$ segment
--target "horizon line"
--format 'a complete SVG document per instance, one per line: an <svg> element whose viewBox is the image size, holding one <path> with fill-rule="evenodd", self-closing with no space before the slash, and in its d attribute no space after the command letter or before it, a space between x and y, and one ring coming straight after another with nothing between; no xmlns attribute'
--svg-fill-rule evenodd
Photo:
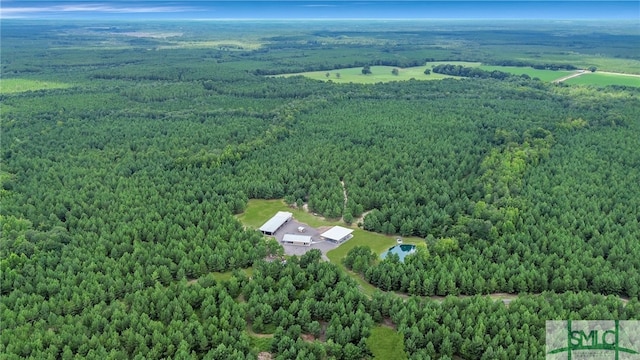
<svg viewBox="0 0 640 360"><path fill-rule="evenodd" d="M489 17L479 18L475 17L465 18L446 18L442 17L428 18L305 18L301 17L297 18L216 18L192 18L188 17L180 18L164 18L160 17L138 18L132 18L92 17L30 17L0 17L0 20L35 21L50 21L54 20L59 21L93 21L97 20L114 21L127 21L131 22L142 21L492 21L496 20L513 21L571 21L588 21L592 22L615 21L622 21L637 22L636 18L537 18L533 17L527 18L505 17L497 17L493 18ZM454 1L463 1L461 0L451 0ZM475 1L484 1L482 0L472 0Z"/></svg>

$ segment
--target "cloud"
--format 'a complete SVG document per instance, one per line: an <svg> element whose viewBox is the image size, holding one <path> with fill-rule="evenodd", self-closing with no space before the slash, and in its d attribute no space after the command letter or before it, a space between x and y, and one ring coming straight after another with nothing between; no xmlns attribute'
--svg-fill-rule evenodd
<svg viewBox="0 0 640 360"><path fill-rule="evenodd" d="M120 5L116 3L107 4L101 3L92 3L80 4L70 3L66 4L43 6L35 6L31 7L19 6L14 7L8 6L2 6L0 9L0 18L26 18L45 15L54 15L79 13L123 14L130 13L172 13L192 11L198 10L194 7L176 6L132 6L124 3Z"/></svg>

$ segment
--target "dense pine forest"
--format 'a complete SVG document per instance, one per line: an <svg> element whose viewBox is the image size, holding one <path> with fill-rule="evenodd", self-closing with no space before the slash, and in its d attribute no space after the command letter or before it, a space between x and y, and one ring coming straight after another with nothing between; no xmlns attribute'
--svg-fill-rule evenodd
<svg viewBox="0 0 640 360"><path fill-rule="evenodd" d="M0 353L5 359L146 358L257 359L259 354L277 359L373 359L374 330L385 328L401 338L396 359L540 359L545 355L545 321L565 319L640 319L640 87L581 85L545 82L535 77L469 70L460 61L551 69L583 69L596 65L598 70L640 74L637 30L619 25L544 24L531 31L527 24L505 24L503 29L485 24L365 23L229 23L63 23L2 21L0 272ZM384 260L367 246L356 246L339 264L323 261L319 250L273 262L281 245L238 221L249 199L283 199L287 204L373 232L423 239L425 247L402 262L393 255ZM412 68L431 61L453 64L433 69L452 76L437 81L424 78L367 84L312 80L302 76L282 77L278 74L381 65ZM379 289L371 296L361 292L354 278L359 276ZM519 295L507 304L486 295L498 293Z"/></svg>

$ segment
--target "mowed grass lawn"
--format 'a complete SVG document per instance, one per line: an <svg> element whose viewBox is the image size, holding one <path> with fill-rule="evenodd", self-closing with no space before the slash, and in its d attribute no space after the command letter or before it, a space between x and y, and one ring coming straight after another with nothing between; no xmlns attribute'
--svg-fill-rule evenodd
<svg viewBox="0 0 640 360"><path fill-rule="evenodd" d="M382 326L377 326L371 329L371 333L367 341L367 346L372 353L374 359L387 360L387 359L402 360L408 358L404 348L403 336L396 331L388 327Z"/></svg>
<svg viewBox="0 0 640 360"><path fill-rule="evenodd" d="M22 79L2 79L0 82L0 94L7 94L39 90L52 89L67 88L73 86L70 84L56 82L36 80Z"/></svg>
<svg viewBox="0 0 640 360"><path fill-rule="evenodd" d="M300 222L305 223L313 227L337 225L341 222L324 220L321 218L308 213L306 211L289 207L283 200L279 199L274 200L250 199L245 210L245 211L237 216L240 221L246 226L257 229L279 211L285 211L292 212L295 219Z"/></svg>
<svg viewBox="0 0 640 360"><path fill-rule="evenodd" d="M328 252L327 256L331 262L339 266L358 282L365 294L372 295L377 289L368 283L357 274L346 269L342 264L342 260L350 250L357 246L362 245L368 246L376 253L381 254L385 252L391 247L397 245L397 236L391 236L363 230L354 225L348 225L341 221L326 219L309 213L303 210L290 208L283 200L269 200L253 199L249 201L244 213L238 215L238 219L246 226L257 229L273 216L277 211L288 211L293 213L294 218L298 221L313 227L332 226L338 225L353 229L353 238L347 241L336 248ZM423 239L416 237L403 238L403 244L415 244L424 243Z"/></svg>
<svg viewBox="0 0 640 360"><path fill-rule="evenodd" d="M565 83L572 85L594 85L598 86L619 85L640 87L640 77L631 75L613 74L594 72L596 73L586 73L580 76L566 80Z"/></svg>
<svg viewBox="0 0 640 360"><path fill-rule="evenodd" d="M347 269L342 263L342 259L345 258L350 250L358 246L368 246L376 253L380 255L387 251L391 247L397 245L397 236L390 236L368 231L356 227L350 226L354 229L353 238L349 240L332 250L328 251L327 256L331 262L337 265L345 271L358 282L363 292L368 295L372 295L376 291L380 291L379 289L365 281L360 275ZM403 244L415 244L424 243L423 239L415 237L408 238L404 237ZM344 222L341 226L345 226Z"/></svg>

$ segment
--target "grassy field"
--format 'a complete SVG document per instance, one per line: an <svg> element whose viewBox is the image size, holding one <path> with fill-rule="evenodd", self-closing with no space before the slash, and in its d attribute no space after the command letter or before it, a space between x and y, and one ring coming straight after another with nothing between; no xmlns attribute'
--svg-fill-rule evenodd
<svg viewBox="0 0 640 360"><path fill-rule="evenodd" d="M429 62L425 66L405 68L398 68L399 72L398 75L394 75L390 72L395 68L390 66L375 66L371 67L372 74L366 75L362 75L362 67L327 71L320 71L291 74L286 74L282 76L293 76L302 75L317 80L326 81L330 80L336 83L372 83L396 81L404 81L412 79L419 80L440 80L446 78L456 78L452 76L433 73L427 75L423 74L425 69L429 69L436 65L445 63L465 66L470 67L480 67L480 69L487 71L492 71L496 70L519 75L526 74L533 78L536 77L545 82L549 82L568 75L573 71L564 71L540 70L529 67L501 66L489 66L474 62ZM339 79L336 74L340 74Z"/></svg>
<svg viewBox="0 0 640 360"><path fill-rule="evenodd" d="M301 75L315 80L330 81L337 83L356 83L371 84L383 82L400 81L404 81L412 79L419 80L440 80L444 78L452 77L452 76L437 74L433 73L425 76L424 71L427 67L398 68L399 72L398 75L393 75L392 71L395 67L385 66L371 66L371 74L363 75L361 67L355 68L347 68L338 70L309 72L283 75L286 76L294 76ZM329 77L325 76L329 73Z"/></svg>
<svg viewBox="0 0 640 360"><path fill-rule="evenodd" d="M444 62L431 62L424 66L404 68L396 68L399 70L398 75L392 74L392 70L396 67L388 66L371 66L371 74L365 75L362 74L362 67L341 69L328 71L318 71L280 75L286 77L299 75L322 81L331 81L337 83L373 83L397 81L404 81L412 79L419 80L440 80L446 78L452 78L453 76L432 73L428 75L424 74L425 69L430 69L434 66ZM469 66L479 66L481 63L469 62L445 62L458 65Z"/></svg>
<svg viewBox="0 0 640 360"><path fill-rule="evenodd" d="M400 81L404 81L413 79L418 80L439 80L447 78L451 78L455 76L452 76L432 73L428 75L424 74L425 69L431 69L432 66L442 64L441 62L430 62L423 66L419 66L407 68L398 68L391 66L371 66L371 74L363 75L361 67L326 71L312 71L301 73L279 75L284 77L295 76L305 76L312 79L326 81L331 81L337 83L348 83L373 84L381 82ZM468 66L479 66L481 63L476 63L456 61L446 63ZM398 76L391 73L392 69L398 69Z"/></svg>
<svg viewBox="0 0 640 360"><path fill-rule="evenodd" d="M226 272L212 272L213 276L216 281L225 281L229 280L233 277L233 273L232 271L228 271ZM241 269L241 270L247 277L251 277L253 273L253 269L254 268L250 267L245 269Z"/></svg>
<svg viewBox="0 0 640 360"><path fill-rule="evenodd" d="M620 74L611 74L597 72L593 73L589 73L573 78L566 80L565 83L573 85L594 85L598 86L617 85L633 86L640 87L640 77Z"/></svg>
<svg viewBox="0 0 640 360"><path fill-rule="evenodd" d="M269 352L271 347L272 339L272 337L261 337L254 335L249 335L251 342L251 347L256 353L263 352Z"/></svg>
<svg viewBox="0 0 640 360"><path fill-rule="evenodd" d="M0 82L0 94L6 94L30 91L52 89L67 88L73 86L70 84L56 82L35 80L21 79L2 79Z"/></svg>
<svg viewBox="0 0 640 360"><path fill-rule="evenodd" d="M543 70L536 69L529 67L501 66L493 66L484 65L480 66L481 70L489 71L493 71L495 70L509 73L517 75L526 74L533 78L538 78L545 82L550 82L557 79L567 76L573 73L575 71L571 71L563 70L565 71Z"/></svg>
<svg viewBox="0 0 640 360"><path fill-rule="evenodd" d="M479 67L483 70L488 71L496 70L510 73L518 75L523 74L527 74L532 77L536 77L544 81L549 82L565 76L571 74L571 71L538 70L530 67L498 66L494 66L482 65L478 62L461 62L453 61L449 62L431 62L427 63L423 66L406 68L398 68L399 72L398 75L391 74L394 67L388 66L371 66L371 74L363 76L361 67L326 71L318 71L281 75L284 76L305 76L316 80L327 81L331 81L337 83L372 83L396 81L404 81L412 79L419 80L438 80L446 78L456 78L453 76L438 74L433 72L429 75L424 74L425 69L430 69L434 66L441 64L449 64L460 65L468 67Z"/></svg>
<svg viewBox="0 0 640 360"><path fill-rule="evenodd" d="M189 279L188 282L189 284L193 284L206 277L213 276L216 282L220 282L227 281L234 277L233 271L229 271L225 272L213 272L206 274L199 278L195 279ZM250 268L240 269L247 277L251 277L253 273L253 267L248 267Z"/></svg>
<svg viewBox="0 0 640 360"><path fill-rule="evenodd" d="M390 236L363 230L358 228L354 228L353 238L340 246L328 252L327 257L334 263L341 265L341 261L347 254L350 250L357 246L364 245L369 246L375 253L380 254L384 253L391 247L397 245L396 236ZM406 237L402 239L404 244L414 244L424 243L423 239L415 237Z"/></svg>
<svg viewBox="0 0 640 360"><path fill-rule="evenodd" d="M533 78L537 78L545 82L551 82L573 73L573 71L563 70L540 70L529 67L499 66L482 65L476 62L453 62L431 62L419 67L399 68L398 76L391 73L394 67L388 66L371 66L371 74L363 75L361 67L326 71L318 71L279 75L287 77L294 76L304 76L312 79L337 83L366 83L370 84L384 82L414 80L440 80L446 78L456 78L452 76L433 73L425 75L424 70L439 64L452 64L479 68L486 71L501 71L517 75L526 74ZM566 83L571 84L616 85L639 86L640 81L637 77L611 74L596 73L568 80Z"/></svg>
<svg viewBox="0 0 640 360"><path fill-rule="evenodd" d="M273 216L277 211L285 211L292 212L296 220L314 227L335 225L344 224L338 221L332 221L321 218L308 213L306 211L289 207L283 200L279 199L273 200L250 199L244 212L238 215L238 219L245 225L252 228L257 229Z"/></svg>
<svg viewBox="0 0 640 360"><path fill-rule="evenodd" d="M379 326L372 328L371 333L367 341L367 345L373 354L373 359L391 359L400 360L407 359L407 355L404 349L404 344L402 335L390 328L385 326Z"/></svg>

